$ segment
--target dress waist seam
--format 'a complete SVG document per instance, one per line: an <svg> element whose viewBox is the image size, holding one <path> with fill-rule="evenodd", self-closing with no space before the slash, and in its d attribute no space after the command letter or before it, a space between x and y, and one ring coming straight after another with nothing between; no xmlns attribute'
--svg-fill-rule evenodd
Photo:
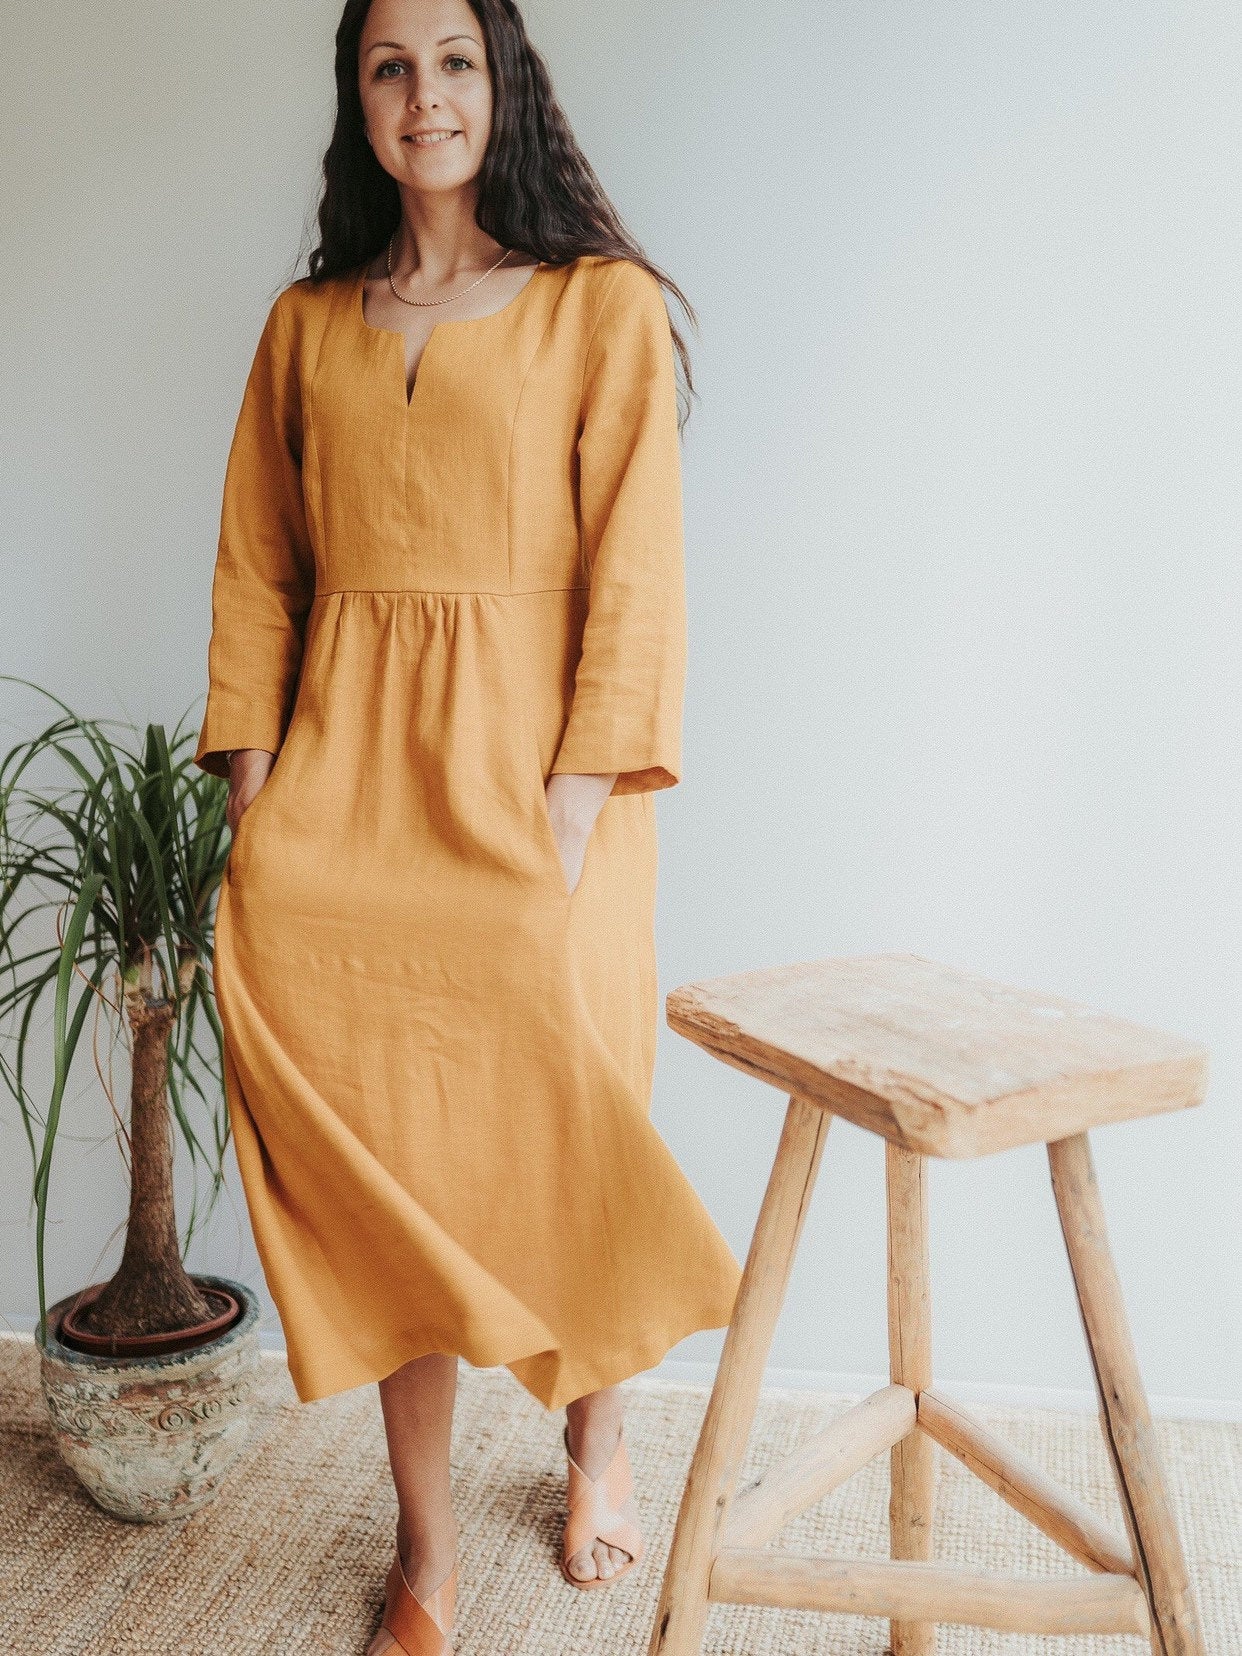
<svg viewBox="0 0 1242 1656"><path fill-rule="evenodd" d="M340 588L334 589L316 588L312 601L317 601L328 596L358 594L377 594L406 596L467 597L522 597L554 592L590 591L588 583L578 583L570 586L533 589L428 589L406 588Z"/></svg>

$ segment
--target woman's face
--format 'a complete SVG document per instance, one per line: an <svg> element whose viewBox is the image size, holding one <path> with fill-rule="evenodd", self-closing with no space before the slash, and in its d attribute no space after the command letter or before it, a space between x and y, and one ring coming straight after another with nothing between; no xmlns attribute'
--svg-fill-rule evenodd
<svg viewBox="0 0 1242 1656"><path fill-rule="evenodd" d="M481 27L467 0L373 0L359 46L359 88L368 134L377 160L400 185L424 191L450 191L470 182L480 169L491 130L493 98Z"/></svg>

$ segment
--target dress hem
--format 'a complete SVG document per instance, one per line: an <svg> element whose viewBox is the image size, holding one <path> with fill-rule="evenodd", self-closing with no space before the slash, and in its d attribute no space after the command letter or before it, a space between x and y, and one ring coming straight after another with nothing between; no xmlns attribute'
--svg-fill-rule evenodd
<svg viewBox="0 0 1242 1656"><path fill-rule="evenodd" d="M521 1387L550 1413L562 1409L570 1402L653 1369L677 1344L694 1333L729 1327L733 1309L718 1321L693 1321L691 1325L631 1347L608 1360L563 1369L560 1383L544 1395L514 1372L513 1365L558 1349L554 1346L520 1353L486 1364L475 1364L462 1353L447 1353L477 1369L506 1367ZM425 1349L409 1349L385 1359L378 1371L371 1369L335 1384L301 1386L290 1370L300 1403L314 1403L387 1378L408 1362L432 1353Z"/></svg>

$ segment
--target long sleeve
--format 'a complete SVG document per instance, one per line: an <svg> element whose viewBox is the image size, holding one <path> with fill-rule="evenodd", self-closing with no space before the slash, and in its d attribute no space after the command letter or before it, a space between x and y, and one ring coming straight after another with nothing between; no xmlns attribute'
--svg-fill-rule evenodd
<svg viewBox="0 0 1242 1656"><path fill-rule="evenodd" d="M304 624L315 590L314 558L305 520L301 478L303 427L297 370L279 298L268 313L246 386L226 468L219 541L212 586L212 629L208 652L208 696L194 761L206 772L227 778L229 750L252 747L278 752L290 717L301 660Z"/></svg>
<svg viewBox="0 0 1242 1656"><path fill-rule="evenodd" d="M589 604L569 717L552 771L618 775L613 794L651 791L676 784L681 778L682 713L687 651L680 452L672 332L661 285L642 265L619 260L604 293L586 356L578 453L581 526L589 584Z"/></svg>

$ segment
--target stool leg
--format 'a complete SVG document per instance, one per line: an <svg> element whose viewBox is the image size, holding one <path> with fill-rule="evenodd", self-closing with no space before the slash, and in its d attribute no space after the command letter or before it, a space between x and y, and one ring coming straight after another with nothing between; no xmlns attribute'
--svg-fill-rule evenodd
<svg viewBox="0 0 1242 1656"><path fill-rule="evenodd" d="M891 1381L917 1393L933 1384L928 1239L927 1157L891 1141L886 1141L886 1175L888 1218L888 1315ZM926 1433L915 1430L890 1451L890 1549L893 1559L924 1561L932 1559L933 1516L936 1481L935 1443ZM937 1632L933 1623L891 1621L890 1640L893 1656L934 1656Z"/></svg>
<svg viewBox="0 0 1242 1656"><path fill-rule="evenodd" d="M783 1130L753 1235L716 1376L681 1501L648 1656L699 1656L706 1621L710 1575L754 1418L767 1357L783 1301L805 1214L812 1194L831 1117L826 1111L791 1095Z"/></svg>
<svg viewBox="0 0 1242 1656"><path fill-rule="evenodd" d="M1148 1598L1153 1656L1206 1656L1188 1573L1169 1499L1106 1228L1088 1137L1085 1132L1047 1144L1052 1182L1099 1396L1102 1427L1111 1458L1136 1567L1136 1575Z"/></svg>

